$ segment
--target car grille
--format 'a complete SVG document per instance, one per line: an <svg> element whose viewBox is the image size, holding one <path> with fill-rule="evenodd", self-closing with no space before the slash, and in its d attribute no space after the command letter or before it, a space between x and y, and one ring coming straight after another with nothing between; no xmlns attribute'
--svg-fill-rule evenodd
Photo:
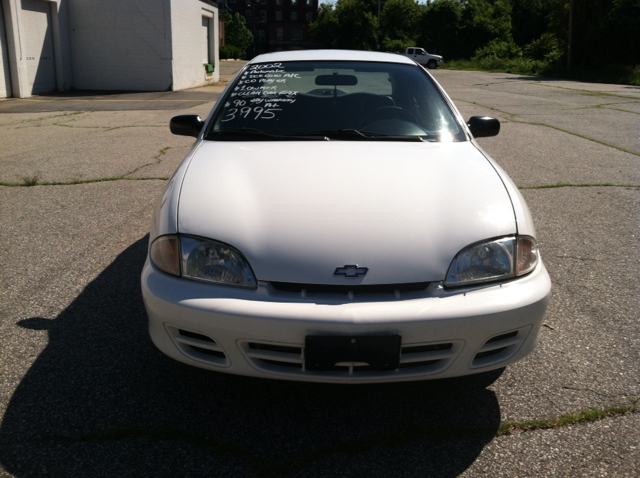
<svg viewBox="0 0 640 478"><path fill-rule="evenodd" d="M348 285L312 284L281 282L270 282L271 286L275 289L282 292L291 292L299 294L303 297L310 294L340 294L352 296L356 295L377 294L386 294L398 296L403 293L418 292L427 289L430 283L426 282L391 284L357 285L358 284Z"/></svg>
<svg viewBox="0 0 640 478"><path fill-rule="evenodd" d="M209 336L196 332L174 327L167 324L166 327L177 348L185 355L191 359L211 365L224 367L229 365L230 363L222 348Z"/></svg>
<svg viewBox="0 0 640 478"><path fill-rule="evenodd" d="M349 363L336 364L331 370L324 372L308 371L304 370L304 347L299 345L277 344L246 341L240 343L241 348L254 367L266 373L272 374L328 376L337 377L360 376L364 378L368 376L394 375L400 377L415 375L427 375L439 373L450 365L463 347L463 341L453 341L440 343L420 344L409 344L401 346L400 366L398 370L392 371L380 371L372 370L367 364Z"/></svg>
<svg viewBox="0 0 640 478"><path fill-rule="evenodd" d="M516 353L527 336L530 326L527 326L520 329L501 334L490 338L485 342L475 355L471 365L473 367L485 367L506 360Z"/></svg>

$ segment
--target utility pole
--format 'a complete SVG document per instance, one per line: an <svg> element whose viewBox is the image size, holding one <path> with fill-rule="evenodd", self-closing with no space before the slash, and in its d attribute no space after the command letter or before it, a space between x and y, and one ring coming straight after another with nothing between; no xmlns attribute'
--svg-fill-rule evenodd
<svg viewBox="0 0 640 478"><path fill-rule="evenodd" d="M571 71L572 67L573 53L573 26L574 4L574 0L570 0L569 15L569 25L568 40L567 63L567 70Z"/></svg>
<svg viewBox="0 0 640 478"><path fill-rule="evenodd" d="M381 4L381 0L378 0L377 22L376 37L376 47L379 52L380 50L379 36L380 34L380 20Z"/></svg>

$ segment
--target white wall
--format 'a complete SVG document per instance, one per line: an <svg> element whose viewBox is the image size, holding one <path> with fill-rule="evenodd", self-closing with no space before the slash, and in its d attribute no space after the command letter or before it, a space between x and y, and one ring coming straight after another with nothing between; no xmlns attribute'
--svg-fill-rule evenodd
<svg viewBox="0 0 640 478"><path fill-rule="evenodd" d="M163 91L173 88L171 49L171 27L170 0L68 0L73 73L73 87L77 89L100 90L136 90Z"/></svg>
<svg viewBox="0 0 640 478"><path fill-rule="evenodd" d="M7 43L7 35L5 30L5 26L2 2L0 2L0 98L11 97L11 77Z"/></svg>
<svg viewBox="0 0 640 478"><path fill-rule="evenodd" d="M83 90L113 90L162 91L189 88L219 80L218 29L218 8L211 0L0 0L4 20L0 17L0 97L27 97L40 92L63 91L72 88ZM216 69L213 75L207 76L203 63L213 63ZM203 20L209 31L209 58L207 58L206 37Z"/></svg>
<svg viewBox="0 0 640 478"><path fill-rule="evenodd" d="M8 59L8 69L5 63L0 70L0 75L10 73L10 89L5 96L28 97L34 94L67 90L71 85L72 77L68 19L66 7L68 0L1 0L3 17L0 43L7 43L1 47L3 60ZM4 85L9 84L5 78ZM0 86L0 97L3 90Z"/></svg>
<svg viewBox="0 0 640 478"><path fill-rule="evenodd" d="M202 85L212 81L219 81L218 7L212 2L193 0L171 0L172 38L172 42L174 89L183 89ZM215 65L214 74L207 80L204 67L206 46L203 30L203 16L207 19L209 26L209 48L210 56L207 62Z"/></svg>

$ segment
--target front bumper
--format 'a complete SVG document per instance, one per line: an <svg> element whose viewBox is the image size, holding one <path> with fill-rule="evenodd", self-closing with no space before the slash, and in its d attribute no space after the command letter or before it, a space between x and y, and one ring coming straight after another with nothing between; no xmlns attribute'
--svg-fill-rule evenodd
<svg viewBox="0 0 640 478"><path fill-rule="evenodd" d="M224 372L257 377L319 382L354 383L388 382L451 377L472 374L503 367L522 358L531 352L539 340L540 330L550 293L550 279L542 262L530 275L504 283L457 290L445 290L440 283L433 283L424 291L399 294L354 296L333 294L305 294L278 291L262 281L256 291L202 283L173 277L159 271L147 259L142 276L142 291L149 319L149 331L154 344L169 357L194 366ZM365 363L344 362L327 371L307 371L304 366L304 349L306 335L342 335L346 336L401 335L400 369L392 371L372 371Z"/></svg>

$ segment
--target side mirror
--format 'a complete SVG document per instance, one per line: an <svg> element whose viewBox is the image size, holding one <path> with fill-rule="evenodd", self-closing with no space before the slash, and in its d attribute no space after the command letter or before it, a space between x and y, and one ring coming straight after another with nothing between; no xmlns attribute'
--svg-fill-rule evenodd
<svg viewBox="0 0 640 478"><path fill-rule="evenodd" d="M474 138L497 136L500 130L500 123L497 118L485 116L473 116L468 120L467 124Z"/></svg>
<svg viewBox="0 0 640 478"><path fill-rule="evenodd" d="M198 137L204 125L204 121L197 115L181 115L173 117L170 121L170 129L173 134L187 136Z"/></svg>

